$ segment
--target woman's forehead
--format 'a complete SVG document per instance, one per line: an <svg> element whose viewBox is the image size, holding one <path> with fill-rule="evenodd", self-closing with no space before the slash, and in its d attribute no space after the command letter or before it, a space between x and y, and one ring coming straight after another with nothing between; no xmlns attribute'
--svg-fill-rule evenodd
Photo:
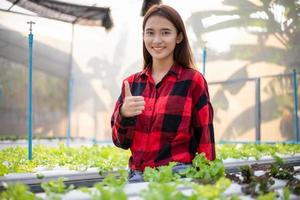
<svg viewBox="0 0 300 200"><path fill-rule="evenodd" d="M145 27L145 29L162 29L166 28L171 29L176 29L172 22L165 18L165 17L154 15L155 16L150 16L146 22Z"/></svg>

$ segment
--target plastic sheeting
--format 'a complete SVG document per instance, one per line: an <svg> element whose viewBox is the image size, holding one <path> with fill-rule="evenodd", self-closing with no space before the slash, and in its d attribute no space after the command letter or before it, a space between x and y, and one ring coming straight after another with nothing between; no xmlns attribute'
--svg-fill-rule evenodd
<svg viewBox="0 0 300 200"><path fill-rule="evenodd" d="M103 26L107 29L112 28L113 24L110 14L110 10L109 8L89 6L83 5L73 4L64 2L48 0L7 0L14 4L38 14L40 16L62 21L72 23L91 26Z"/></svg>

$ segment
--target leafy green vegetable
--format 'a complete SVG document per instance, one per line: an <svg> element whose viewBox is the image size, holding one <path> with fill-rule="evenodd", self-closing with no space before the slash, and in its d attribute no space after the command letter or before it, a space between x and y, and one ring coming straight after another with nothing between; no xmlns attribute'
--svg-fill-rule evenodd
<svg viewBox="0 0 300 200"><path fill-rule="evenodd" d="M43 179L44 177L44 175L40 172L36 174L36 177L39 179Z"/></svg>
<svg viewBox="0 0 300 200"><path fill-rule="evenodd" d="M283 190L283 200L289 200L290 198L290 189L289 191L288 187L284 187Z"/></svg>
<svg viewBox="0 0 300 200"><path fill-rule="evenodd" d="M279 165L283 165L284 163L283 159L274 153L272 156L275 160L275 163Z"/></svg>
<svg viewBox="0 0 300 200"><path fill-rule="evenodd" d="M106 147L101 147L96 145L89 147L84 146L77 148L66 147L64 144L60 144L58 148L48 147L38 145L33 148L33 160L31 161L28 160L27 148L19 147L12 147L0 150L0 176L10 173L34 172L38 166L42 166L50 169L58 166L76 170L85 170L88 168L96 167L102 172L106 172L114 170L124 169L128 162L129 156L129 151L125 151L117 148L108 146Z"/></svg>
<svg viewBox="0 0 300 200"><path fill-rule="evenodd" d="M120 170L119 169L118 174L113 174L111 173L106 176L102 182L103 185L113 187L120 187L122 188L127 183L127 179L128 173L126 170Z"/></svg>
<svg viewBox="0 0 300 200"><path fill-rule="evenodd" d="M40 198L36 197L33 193L29 191L28 186L22 183L15 183L13 184L4 184L6 190L0 193L0 199L3 200L41 200Z"/></svg>
<svg viewBox="0 0 300 200"><path fill-rule="evenodd" d="M126 179L125 178L126 174L124 171L120 171L120 179L116 179L118 178L113 174L109 174L108 177L107 175L103 181L95 184L94 187L97 190L89 190L86 188L82 188L81 191L86 193L90 195L92 199L93 200L124 200L128 199L123 189L125 184Z"/></svg>
<svg viewBox="0 0 300 200"><path fill-rule="evenodd" d="M300 153L300 145L296 144L286 144L282 143L284 144L242 144L244 145L238 144L226 144L218 145L216 146L217 152L217 157L224 160L224 159L231 158L247 159L251 157L255 157L258 161L262 156L270 156L274 157L275 161L278 157L279 159L278 154L286 155L293 155L297 153Z"/></svg>
<svg viewBox="0 0 300 200"><path fill-rule="evenodd" d="M186 177L195 179L199 182L204 183L212 183L218 180L219 178L224 177L225 173L225 168L223 162L219 159L217 159L213 161L208 161L205 156L204 154L197 154L195 158L193 159L192 166L188 168L187 169L185 173Z"/></svg>
<svg viewBox="0 0 300 200"><path fill-rule="evenodd" d="M154 182L152 181L159 182L168 182L176 180L181 176L177 174L173 174L172 168L177 164L174 162L172 162L168 164L170 165L154 168L146 167L143 174L144 180L147 181Z"/></svg>
<svg viewBox="0 0 300 200"><path fill-rule="evenodd" d="M280 155L288 154L292 155L300 152L300 145L282 144L269 145L267 144L248 144L246 145L217 145L217 159L209 162L203 154L198 154L192 162L192 166L187 168L185 172L178 174L174 174L172 169L176 163L170 163L169 165L156 168L146 168L144 174L145 180L151 182L148 189L144 191L141 195L144 199L184 199L192 200L201 199L238 199L238 196L224 197L224 191L230 186L230 181L224 178L225 170L222 160L228 158L236 158L247 159L251 157L259 159L263 156L272 156L276 162L271 168L267 168L267 172L261 176L255 176L252 168L248 166L242 168L243 182L248 184L241 189L246 193L260 199L269 199L276 198L276 194L270 188L274 182L273 177L289 180L283 191L283 199L289 199L290 193L300 195L300 181L295 178L296 171L291 167L284 167L282 159ZM129 151L124 151L112 146L100 147L96 145L89 147L71 148L64 145L60 144L58 148L39 146L34 147L34 158L31 162L27 158L27 148L15 147L4 149L0 151L0 176L10 173L27 172L35 172L36 167L41 166L50 168L59 166L77 170L85 170L89 168L95 167L99 169L99 174L104 175L108 174L102 182L94 185L94 191L87 188L81 188L81 190L89 194L92 199L127 199L123 189L127 181L127 172L125 169L127 165L129 157ZM27 186L20 184L7 187L6 191L0 193L0 199L8 200L20 199L25 200L38 199L35 195L28 190ZM53 200L61 199L63 194L73 189L73 186L67 187L62 179L41 184L46 193L46 200ZM178 187L192 185L192 196L187 196L178 190ZM231 174L226 174L226 176L238 183L242 182L239 177ZM192 182L183 182L182 177L192 178ZM37 178L43 178L43 173L37 172ZM200 185L195 183L203 183L208 185ZM209 185L212 183L217 183L214 185Z"/></svg>
<svg viewBox="0 0 300 200"><path fill-rule="evenodd" d="M244 185L242 188L242 192L246 194L250 195L253 197L255 197L261 194L265 194L270 192L270 187L276 182L272 179L271 175L272 174L268 172L263 175L259 176L255 176L254 174L254 170L249 166L244 166L242 167L241 168L241 173L243 177L243 183L247 183L249 185ZM258 187L258 191L257 189Z"/></svg>
<svg viewBox="0 0 300 200"><path fill-rule="evenodd" d="M75 188L73 187L75 186L71 185L67 187L64 182L65 179L61 177L57 180L55 180L47 182L43 182L41 185L41 186L46 193L47 194L55 193L62 194L66 193Z"/></svg>
<svg viewBox="0 0 300 200"><path fill-rule="evenodd" d="M287 180L292 178L293 176L294 168L292 167L286 167L279 165L272 164L271 167L271 175L275 178Z"/></svg>
<svg viewBox="0 0 300 200"><path fill-rule="evenodd" d="M152 199L159 200L184 200L189 198L186 196L181 192L177 190L177 188L178 184L176 182L162 183L156 183L152 182L154 183L150 183L148 189L141 192L141 196L146 200L154 200Z"/></svg>
<svg viewBox="0 0 300 200"><path fill-rule="evenodd" d="M251 182L254 175L254 170L248 165L244 166L242 166L240 167L241 171L241 175L242 175L244 179L243 178L243 183L249 183Z"/></svg>
<svg viewBox="0 0 300 200"><path fill-rule="evenodd" d="M0 176L2 176L9 173L9 168L3 164L1 162L0 165Z"/></svg>
<svg viewBox="0 0 300 200"><path fill-rule="evenodd" d="M275 200L277 196L278 195L274 192L270 192L270 193L260 195L257 199L260 200Z"/></svg>
<svg viewBox="0 0 300 200"><path fill-rule="evenodd" d="M36 172L37 167L42 166L50 169L57 166L77 170L84 170L95 167L99 169L99 173L103 175L107 172L123 169L127 166L130 152L111 146L99 147L101 146L96 145L88 147L84 146L76 148L67 147L62 143L57 147L47 147L40 145L34 146L33 151L33 160L29 162L27 148L21 147L11 147L0 150L0 176L11 173ZM273 145L269 144L247 144L243 145L229 144L217 145L217 158L221 160L228 158L248 159L250 157L254 157L259 160L263 156L273 156L279 165L282 160L279 155L300 153L300 145L294 144L277 144Z"/></svg>
<svg viewBox="0 0 300 200"><path fill-rule="evenodd" d="M230 180L227 179L223 177L217 181L215 185L208 184L206 185L202 185L194 184L193 187L193 193L189 199L204 199L208 200L221 199L225 199L224 192L227 188L229 188L231 184ZM237 197L234 197L232 198L237 199Z"/></svg>

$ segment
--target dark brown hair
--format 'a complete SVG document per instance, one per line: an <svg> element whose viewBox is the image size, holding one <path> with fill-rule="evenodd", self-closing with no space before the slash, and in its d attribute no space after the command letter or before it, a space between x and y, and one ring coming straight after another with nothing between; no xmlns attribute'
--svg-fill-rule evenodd
<svg viewBox="0 0 300 200"><path fill-rule="evenodd" d="M177 35L181 33L183 37L182 41L178 44L176 44L173 57L174 57L175 64L181 65L182 67L191 68L195 68L192 56L191 48L190 48L185 28L182 18L176 10L169 6L160 4L162 5L155 5L150 8L146 13L143 20L143 31L144 31L147 20L152 16L160 16L165 18L171 22L175 27L177 31ZM146 48L144 42L143 43L143 55L144 59L143 68L145 68L150 65L152 64L152 57Z"/></svg>

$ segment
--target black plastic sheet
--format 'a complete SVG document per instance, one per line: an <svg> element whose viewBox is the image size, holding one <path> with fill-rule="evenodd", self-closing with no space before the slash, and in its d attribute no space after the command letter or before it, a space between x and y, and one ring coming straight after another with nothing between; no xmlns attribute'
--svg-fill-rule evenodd
<svg viewBox="0 0 300 200"><path fill-rule="evenodd" d="M30 11L35 13L39 16L53 19L70 23L91 26L103 26L107 29L112 29L113 23L110 13L110 8L105 7L101 7L81 5L68 3L64 2L49 0L7 0L14 4L10 9L15 5L17 5Z"/></svg>

